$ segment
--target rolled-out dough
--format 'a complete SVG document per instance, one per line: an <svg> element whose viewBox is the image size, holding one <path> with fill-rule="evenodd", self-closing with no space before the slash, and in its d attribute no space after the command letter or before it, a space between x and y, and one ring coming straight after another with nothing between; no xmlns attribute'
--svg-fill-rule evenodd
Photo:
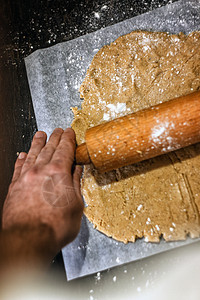
<svg viewBox="0 0 200 300"><path fill-rule="evenodd" d="M198 237L200 232L200 143L147 161L102 174L98 173L92 165L84 167L84 175L82 181L82 192L86 203L85 214L98 230L109 236L126 243L130 241L134 242L137 237L145 237L145 241L158 242L163 234L165 241L180 240L185 239L188 234L193 238ZM109 45L104 46L94 57L80 88L81 98L84 98L81 111L73 107L74 117L72 128L76 131L78 145L84 141L85 132L87 128L129 113L135 112L139 110L200 89L200 32L193 32L187 36L182 33L173 36L167 33L137 31L121 37Z"/></svg>

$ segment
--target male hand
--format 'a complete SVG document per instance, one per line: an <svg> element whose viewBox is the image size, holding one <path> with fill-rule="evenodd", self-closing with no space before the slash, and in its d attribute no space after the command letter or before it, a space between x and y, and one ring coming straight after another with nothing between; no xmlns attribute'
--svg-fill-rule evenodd
<svg viewBox="0 0 200 300"><path fill-rule="evenodd" d="M4 230L8 230L19 227L24 228L34 227L39 229L43 224L51 229L54 235L55 245L55 253L65 245L73 240L79 232L83 210L83 203L80 188L80 179L82 172L82 168L77 166L73 169L74 156L76 144L74 131L70 129L63 130L58 128L54 130L48 142L46 144L46 134L40 131L34 136L30 150L28 154L24 153L20 153L15 165L14 173L7 197L4 204L2 225Z"/></svg>

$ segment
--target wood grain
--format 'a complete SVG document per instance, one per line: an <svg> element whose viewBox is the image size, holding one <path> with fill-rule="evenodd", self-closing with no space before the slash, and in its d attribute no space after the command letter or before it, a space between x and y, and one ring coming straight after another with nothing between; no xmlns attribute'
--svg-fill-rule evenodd
<svg viewBox="0 0 200 300"><path fill-rule="evenodd" d="M96 168L102 172L105 172L138 162L154 157L200 142L200 91L188 95L171 100L127 116L121 117L94 127L87 130L85 135L86 143L77 148L76 156L77 162L88 163L88 155Z"/></svg>

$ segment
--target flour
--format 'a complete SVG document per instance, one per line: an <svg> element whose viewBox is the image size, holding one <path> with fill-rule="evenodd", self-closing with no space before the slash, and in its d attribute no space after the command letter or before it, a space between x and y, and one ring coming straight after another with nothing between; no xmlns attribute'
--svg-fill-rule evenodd
<svg viewBox="0 0 200 300"><path fill-rule="evenodd" d="M155 227L159 232L160 228L156 223Z"/></svg>
<svg viewBox="0 0 200 300"><path fill-rule="evenodd" d="M141 203L137 208L138 212L139 211L142 209L143 205Z"/></svg>
<svg viewBox="0 0 200 300"><path fill-rule="evenodd" d="M98 12L94 12L94 14L95 18L99 19L100 17L100 13Z"/></svg>
<svg viewBox="0 0 200 300"><path fill-rule="evenodd" d="M174 140L170 135L170 131L175 128L173 127L175 126L173 122L169 123L170 122L166 121L160 124L159 124L152 128L152 132L151 137L152 141L157 145L163 145L163 152L167 151L168 150L173 150L175 145L173 145Z"/></svg>
<svg viewBox="0 0 200 300"><path fill-rule="evenodd" d="M152 139L155 141L165 132L169 125L169 123L167 122L163 124L158 126L154 127L152 131Z"/></svg>
<svg viewBox="0 0 200 300"><path fill-rule="evenodd" d="M147 225L151 223L151 219L148 217L146 223Z"/></svg>
<svg viewBox="0 0 200 300"><path fill-rule="evenodd" d="M107 104L106 106L109 110L108 112L104 113L103 118L103 120L108 121L120 116L123 116L125 111L127 111L126 104L127 103L117 103L116 105L114 104Z"/></svg>
<svg viewBox="0 0 200 300"><path fill-rule="evenodd" d="M199 213L196 206L200 204L199 194L200 170L199 147L191 150L180 150L174 154L166 155L121 168L117 170L101 174L91 166L85 167L84 176L82 183L82 190L84 198L88 205L85 210L85 214L98 230L116 239L125 243L144 237L147 242L159 242L161 234L166 241L185 239L188 233L192 237L198 237L200 232L198 217ZM200 83L195 72L197 71L200 57L199 46L200 39L196 40L200 33L193 33L187 37L180 33L178 40L166 33L146 32L134 32L126 36L121 37L110 45L102 48L95 56L87 72L86 77L80 88L81 95L84 99L81 110L77 112L77 119L72 123L79 140L84 131L93 124L94 126L121 116L151 107L168 100L187 94L191 91L191 87L197 90ZM155 119L155 125L150 130L149 150L159 147L163 153L173 150L177 145L175 132L175 122L176 116L170 114L170 118L163 119L159 118ZM108 156L112 157L116 153L111 146L112 140L106 151ZM120 132L112 137L117 144L121 139ZM144 138L141 134L141 146ZM170 51L175 55L168 55ZM178 48L183 50L177 52ZM146 52L147 47L151 47ZM193 53L193 48L197 50Z"/></svg>

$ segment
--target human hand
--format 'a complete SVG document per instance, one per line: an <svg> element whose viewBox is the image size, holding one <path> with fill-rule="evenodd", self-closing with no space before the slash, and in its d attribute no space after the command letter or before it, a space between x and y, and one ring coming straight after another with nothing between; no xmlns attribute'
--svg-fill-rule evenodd
<svg viewBox="0 0 200 300"><path fill-rule="evenodd" d="M47 143L46 142L46 134L43 132L37 132L33 139L29 154L21 153L16 162L13 177L9 189L7 197L4 204L2 223L3 229L15 228L19 226L24 228L33 226L39 229L42 224L52 229L53 231L56 243L55 248L55 254L65 245L73 240L76 236L80 228L82 212L83 212L83 203L80 188L80 179L82 172L82 168L78 166L73 167L75 148L75 133L71 128L64 131L61 129L55 129Z"/></svg>

